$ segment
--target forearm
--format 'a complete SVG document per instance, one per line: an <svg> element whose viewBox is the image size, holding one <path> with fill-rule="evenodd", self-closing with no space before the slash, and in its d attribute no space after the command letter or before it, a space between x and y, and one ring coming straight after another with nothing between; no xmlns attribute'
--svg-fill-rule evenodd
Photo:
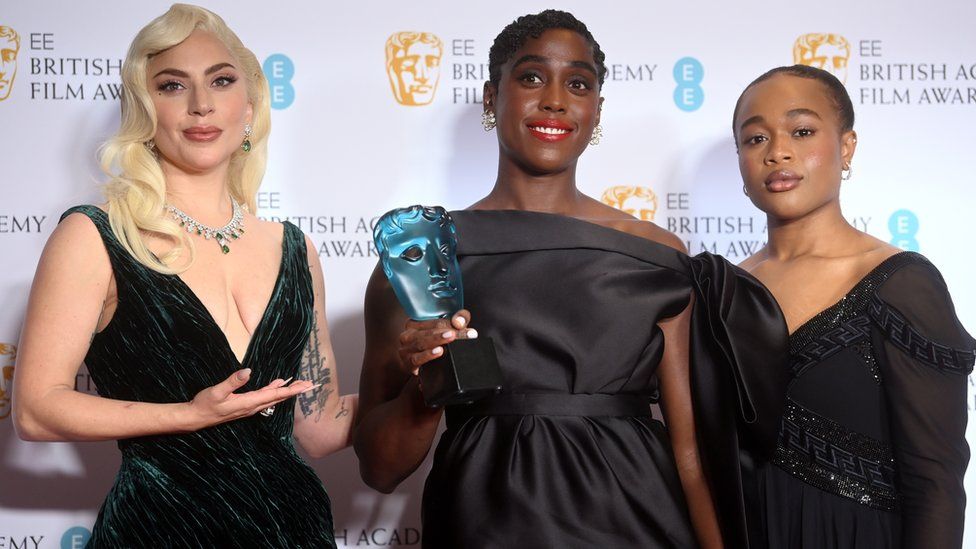
<svg viewBox="0 0 976 549"><path fill-rule="evenodd" d="M348 447L353 441L353 434L359 407L359 394L342 395L334 400L323 411L314 418L304 418L298 417L295 424L294 435L305 451L313 458L320 458ZM300 407L297 414L301 414Z"/></svg>
<svg viewBox="0 0 976 549"><path fill-rule="evenodd" d="M44 395L20 401L15 396L14 417L16 429L22 439L36 441L91 441L112 440L151 435L194 431L204 426L194 414L188 403L160 404L115 400L82 393L67 387L50 388Z"/></svg>
<svg viewBox="0 0 976 549"><path fill-rule="evenodd" d="M721 532L709 489L696 451L678 461L678 473L686 499L692 524L701 547L707 549L715 549L723 547Z"/></svg>
<svg viewBox="0 0 976 549"><path fill-rule="evenodd" d="M416 379L412 379L405 386L397 398L378 405L369 410L361 419L355 435L355 449L360 461L360 469L364 482L375 489L386 493L390 492L422 463L430 449L443 413L442 409L428 408L425 404Z"/></svg>

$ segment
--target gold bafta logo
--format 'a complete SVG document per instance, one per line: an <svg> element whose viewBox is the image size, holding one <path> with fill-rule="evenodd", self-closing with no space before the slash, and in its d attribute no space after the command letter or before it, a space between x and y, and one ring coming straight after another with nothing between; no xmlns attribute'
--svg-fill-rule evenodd
<svg viewBox="0 0 976 549"><path fill-rule="evenodd" d="M386 40L386 65L387 73L394 96L399 104L409 106L418 106L430 104L437 89L440 73L440 64L443 53L443 42L431 32L396 32Z"/></svg>
<svg viewBox="0 0 976 549"><path fill-rule="evenodd" d="M4 419L10 416L11 410L11 402L13 383L14 364L16 357L16 346L11 344L6 344L0 343L0 420Z"/></svg>
<svg viewBox="0 0 976 549"><path fill-rule="evenodd" d="M20 37L16 31L11 27L0 25L0 102L9 97L17 70L17 59L20 47Z"/></svg>
<svg viewBox="0 0 976 549"><path fill-rule="evenodd" d="M826 70L838 78L842 83L846 83L851 48L848 40L839 34L819 33L810 33L799 36L793 46L794 63L806 65Z"/></svg>
<svg viewBox="0 0 976 549"><path fill-rule="evenodd" d="M653 221L658 207L658 200L656 195L649 187L633 186L614 186L605 190L601 198L602 202L642 220Z"/></svg>

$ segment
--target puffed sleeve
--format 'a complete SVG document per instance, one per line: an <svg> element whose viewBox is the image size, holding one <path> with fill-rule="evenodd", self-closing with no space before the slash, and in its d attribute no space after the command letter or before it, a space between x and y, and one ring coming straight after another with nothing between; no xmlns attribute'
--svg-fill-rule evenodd
<svg viewBox="0 0 976 549"><path fill-rule="evenodd" d="M690 374L696 429L703 464L720 521L726 547L749 548L762 547L764 537L757 513L758 506L757 484L754 477L756 465L768 458L775 446L785 404L789 373L789 354L787 326L781 310L768 290L756 279L719 256L704 253L689 259L695 298L692 321Z"/></svg>
<svg viewBox="0 0 976 549"><path fill-rule="evenodd" d="M967 420L967 375L972 371L976 354L976 343L959 322L945 283L938 271L926 260L905 265L890 276L880 287L869 306L869 312L875 326L875 346L888 406L891 437L901 495L903 547L956 548L961 547L964 523L965 496L963 478L969 459L969 450L965 435Z"/></svg>

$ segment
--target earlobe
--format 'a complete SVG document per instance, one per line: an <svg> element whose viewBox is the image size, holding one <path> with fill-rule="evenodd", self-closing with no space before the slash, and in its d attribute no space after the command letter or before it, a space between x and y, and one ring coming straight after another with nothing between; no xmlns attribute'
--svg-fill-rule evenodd
<svg viewBox="0 0 976 549"><path fill-rule="evenodd" d="M486 81L483 88L483 106L486 111L490 109L494 105L495 101L496 92L495 88L490 81Z"/></svg>

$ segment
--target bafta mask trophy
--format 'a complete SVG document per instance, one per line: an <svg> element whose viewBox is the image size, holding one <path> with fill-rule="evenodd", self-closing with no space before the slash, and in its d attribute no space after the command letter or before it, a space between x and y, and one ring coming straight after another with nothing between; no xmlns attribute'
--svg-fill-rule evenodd
<svg viewBox="0 0 976 549"><path fill-rule="evenodd" d="M391 210L381 217L374 228L374 239L384 271L406 313L414 320L429 320L450 317L463 307L463 293L460 268L456 257L457 237L455 225L449 214L441 207L416 206ZM441 356L422 366L419 372L425 400L428 406L436 407L470 402L501 389L501 375L492 341L488 338L456 340L444 346L445 351Z"/></svg>

